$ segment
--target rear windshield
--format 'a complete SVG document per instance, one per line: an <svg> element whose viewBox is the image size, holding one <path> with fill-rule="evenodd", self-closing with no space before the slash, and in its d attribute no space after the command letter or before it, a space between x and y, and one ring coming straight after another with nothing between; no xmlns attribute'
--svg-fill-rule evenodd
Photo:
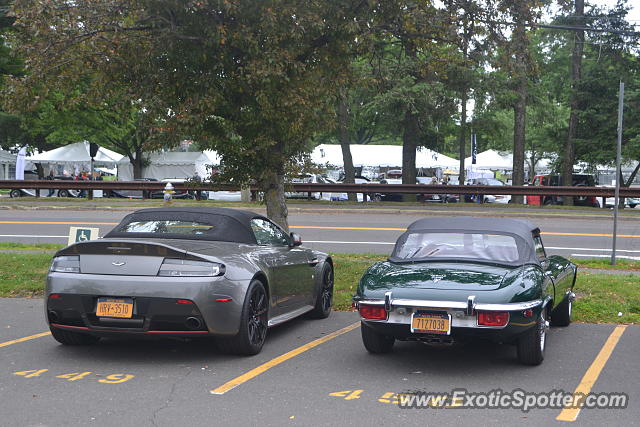
<svg viewBox="0 0 640 427"><path fill-rule="evenodd" d="M514 237L509 235L476 233L430 232L428 233L411 233L406 235L406 239L397 243L392 256L396 260L400 261L407 260L428 260L442 258L459 258L511 263L518 261L519 257L518 246Z"/></svg>
<svg viewBox="0 0 640 427"><path fill-rule="evenodd" d="M134 221L124 225L119 232L130 233L178 234L195 235L210 233L210 234L214 232L216 226L214 225L191 221L186 221L152 220L145 221Z"/></svg>

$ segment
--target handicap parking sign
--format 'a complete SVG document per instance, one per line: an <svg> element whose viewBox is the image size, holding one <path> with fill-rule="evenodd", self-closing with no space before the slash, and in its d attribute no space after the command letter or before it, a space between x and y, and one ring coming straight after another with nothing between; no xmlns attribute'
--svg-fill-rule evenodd
<svg viewBox="0 0 640 427"><path fill-rule="evenodd" d="M98 228L78 227L70 227L68 244L70 245L76 243L90 240L94 240L98 238L99 230Z"/></svg>

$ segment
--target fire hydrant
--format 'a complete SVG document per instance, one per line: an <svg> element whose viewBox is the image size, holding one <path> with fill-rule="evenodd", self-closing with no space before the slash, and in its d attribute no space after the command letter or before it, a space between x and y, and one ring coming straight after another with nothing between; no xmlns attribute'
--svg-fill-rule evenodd
<svg viewBox="0 0 640 427"><path fill-rule="evenodd" d="M165 187L163 191L164 195L164 201L170 204L172 200L172 196L175 191L173 185L169 182L168 182Z"/></svg>

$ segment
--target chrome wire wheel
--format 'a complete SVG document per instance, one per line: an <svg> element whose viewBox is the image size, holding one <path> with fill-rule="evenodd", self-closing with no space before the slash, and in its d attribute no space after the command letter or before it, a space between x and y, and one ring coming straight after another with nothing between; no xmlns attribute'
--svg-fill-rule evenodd
<svg viewBox="0 0 640 427"><path fill-rule="evenodd" d="M250 298L250 312L247 321L247 329L249 341L253 345L261 345L265 339L267 331L267 299L263 286L257 286L253 288Z"/></svg>
<svg viewBox="0 0 640 427"><path fill-rule="evenodd" d="M539 333L540 351L544 353L546 341L546 333L549 328L549 322L546 320L545 311L543 310L540 316L540 321L539 325L540 331Z"/></svg>

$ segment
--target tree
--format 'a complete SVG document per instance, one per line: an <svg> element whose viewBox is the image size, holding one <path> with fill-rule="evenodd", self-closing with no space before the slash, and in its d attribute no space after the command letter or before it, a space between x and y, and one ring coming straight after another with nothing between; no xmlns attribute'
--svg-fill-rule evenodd
<svg viewBox="0 0 640 427"><path fill-rule="evenodd" d="M332 106L330 99L333 73L342 67L346 40L352 39L359 28L357 16L368 3L348 0L335 1L332 7L300 0L269 0L258 2L230 2L215 0L82 0L74 1L16 0L14 8L21 33L21 53L29 59L27 87L36 79L43 79L57 87L64 87L64 80L80 69L89 69L97 76L102 88L108 87L108 81L127 82L131 100L138 99L152 115L178 134L191 136L202 145L216 149L222 157L225 176L244 182L254 178L264 192L268 215L287 229L287 211L284 196L284 178L286 166L307 150L307 142L315 132L325 128ZM110 93L91 91L95 100L104 100Z"/></svg>

